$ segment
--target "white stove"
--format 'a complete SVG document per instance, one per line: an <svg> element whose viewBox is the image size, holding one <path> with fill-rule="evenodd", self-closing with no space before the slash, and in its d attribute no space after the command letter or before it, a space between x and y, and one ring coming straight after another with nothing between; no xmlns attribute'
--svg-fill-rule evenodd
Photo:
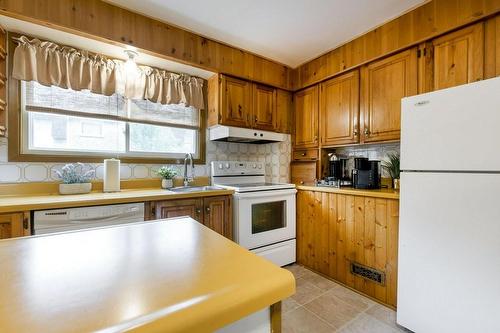
<svg viewBox="0 0 500 333"><path fill-rule="evenodd" d="M234 161L212 161L211 166L211 174L212 184L216 186L234 190L233 218L235 242L259 255L264 257L278 265L283 266L295 262L296 242L296 190L294 184L280 183L266 183L265 178L265 166L263 162Z"/></svg>

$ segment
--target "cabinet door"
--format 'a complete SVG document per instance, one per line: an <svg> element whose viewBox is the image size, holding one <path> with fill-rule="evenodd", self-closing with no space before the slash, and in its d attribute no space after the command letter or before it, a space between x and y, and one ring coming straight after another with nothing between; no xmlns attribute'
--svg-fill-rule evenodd
<svg viewBox="0 0 500 333"><path fill-rule="evenodd" d="M433 50L433 90L443 89L472 82L483 79L484 65L484 41L483 22L477 24L433 40L432 44Z"/></svg>
<svg viewBox="0 0 500 333"><path fill-rule="evenodd" d="M227 196L218 196L216 197L207 197L203 199L204 205L204 225L222 235L232 240L232 213L230 207L230 198Z"/></svg>
<svg viewBox="0 0 500 333"><path fill-rule="evenodd" d="M224 125L242 127L249 127L251 124L250 119L252 107L252 86L250 82L225 76L222 76L221 80L222 90L222 107L220 117L221 115L220 123Z"/></svg>
<svg viewBox="0 0 500 333"><path fill-rule="evenodd" d="M352 72L330 80L321 84L320 97L320 113L321 139L322 145L335 145L357 143L359 142L359 74L357 70Z"/></svg>
<svg viewBox="0 0 500 333"><path fill-rule="evenodd" d="M401 98L417 94L417 60L416 49L411 49L389 57L372 63L362 68L361 75L361 111L360 113L363 118L363 130L361 133L361 142L372 142L392 140L399 140L400 136L401 102Z"/></svg>
<svg viewBox="0 0 500 333"><path fill-rule="evenodd" d="M310 88L300 91L295 94L295 132L294 130L295 138L295 148L313 148L318 147L318 85Z"/></svg>
<svg viewBox="0 0 500 333"><path fill-rule="evenodd" d="M29 212L24 213L16 213L0 214L0 239L4 239L9 238L25 236L30 235Z"/></svg>
<svg viewBox="0 0 500 333"><path fill-rule="evenodd" d="M155 202L155 213L156 219L172 218L173 217L188 216L198 221L199 222L203 223L203 212L202 214L203 203L201 199L186 199L182 200L174 200Z"/></svg>
<svg viewBox="0 0 500 333"><path fill-rule="evenodd" d="M277 89L276 106L276 123L275 127L277 132L281 133L285 133L287 134L291 133L292 106L292 94L288 91Z"/></svg>
<svg viewBox="0 0 500 333"><path fill-rule="evenodd" d="M314 185L316 180L317 167L317 163L315 161L309 162L304 162L292 162L290 167L291 169L291 182L297 185Z"/></svg>
<svg viewBox="0 0 500 333"><path fill-rule="evenodd" d="M253 118L252 120L253 124L253 128L264 130L273 131L275 130L276 106L276 89L271 87L266 86L257 84L253 84Z"/></svg>

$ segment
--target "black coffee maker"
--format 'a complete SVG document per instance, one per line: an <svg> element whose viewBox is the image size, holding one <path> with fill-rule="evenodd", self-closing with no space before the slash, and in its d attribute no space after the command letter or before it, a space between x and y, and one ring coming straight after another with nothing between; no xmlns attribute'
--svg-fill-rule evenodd
<svg viewBox="0 0 500 333"><path fill-rule="evenodd" d="M352 184L349 172L348 171L348 158L341 158L331 152L329 155L328 153L329 159L329 169L328 176L327 180L334 183L339 186L351 186Z"/></svg>
<svg viewBox="0 0 500 333"><path fill-rule="evenodd" d="M381 186L381 174L380 161L373 160L363 157L359 157L354 159L354 167L352 171L352 180L354 188L365 189L379 189Z"/></svg>

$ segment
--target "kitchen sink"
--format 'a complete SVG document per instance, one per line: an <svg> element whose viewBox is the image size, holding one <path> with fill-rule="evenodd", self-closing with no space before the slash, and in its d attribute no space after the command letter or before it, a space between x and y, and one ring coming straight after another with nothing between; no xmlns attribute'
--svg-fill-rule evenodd
<svg viewBox="0 0 500 333"><path fill-rule="evenodd" d="M185 186L187 187L181 186L183 187L177 187L169 189L170 191L179 193L192 192L209 191L222 190L222 188L214 186Z"/></svg>

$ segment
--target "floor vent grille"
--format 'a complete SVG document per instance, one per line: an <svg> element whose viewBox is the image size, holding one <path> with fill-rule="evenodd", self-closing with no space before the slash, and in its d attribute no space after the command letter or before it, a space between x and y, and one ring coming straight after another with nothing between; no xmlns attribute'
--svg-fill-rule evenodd
<svg viewBox="0 0 500 333"><path fill-rule="evenodd" d="M351 273L355 275L357 275L370 280L381 285L385 285L385 273L376 269L359 264L360 263L351 262L350 267Z"/></svg>

